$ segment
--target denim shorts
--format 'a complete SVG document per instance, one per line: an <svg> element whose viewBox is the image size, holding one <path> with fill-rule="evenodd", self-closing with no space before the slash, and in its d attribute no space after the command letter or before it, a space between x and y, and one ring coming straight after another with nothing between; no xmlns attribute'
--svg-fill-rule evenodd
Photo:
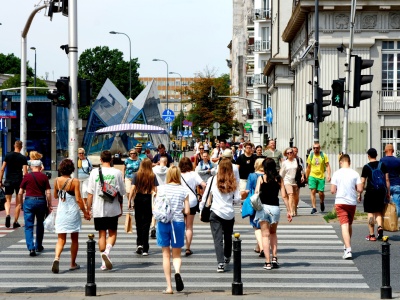
<svg viewBox="0 0 400 300"><path fill-rule="evenodd" d="M274 206L263 204L263 209L259 211L256 212L256 215L254 219L255 222L261 222L265 221L269 223L270 224L278 223L280 219L280 210L279 206Z"/></svg>
<svg viewBox="0 0 400 300"><path fill-rule="evenodd" d="M173 221L173 230L171 223L167 223L157 222L157 228L156 232L157 236L157 242L158 246L164 247L181 248L185 245L185 222L177 222ZM176 241L174 243L174 234Z"/></svg>

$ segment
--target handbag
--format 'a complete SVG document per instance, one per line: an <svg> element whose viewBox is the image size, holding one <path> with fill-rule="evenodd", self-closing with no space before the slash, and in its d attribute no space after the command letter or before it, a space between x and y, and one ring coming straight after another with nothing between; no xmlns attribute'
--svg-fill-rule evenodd
<svg viewBox="0 0 400 300"><path fill-rule="evenodd" d="M254 215L255 211L251 204L250 200L251 194L249 194L244 201L242 207L242 218L244 218L249 217Z"/></svg>
<svg viewBox="0 0 400 300"><path fill-rule="evenodd" d="M213 181L215 176L213 176L211 180L210 188L209 188L206 200L206 202L201 212L201 221L206 223L210 222L210 218L212 201L212 195L211 190Z"/></svg>
<svg viewBox="0 0 400 300"><path fill-rule="evenodd" d="M297 171L296 169L295 179L296 183L299 188L304 187L305 187L305 181L301 182L303 167L302 167L298 158L296 158L297 164Z"/></svg>
<svg viewBox="0 0 400 300"><path fill-rule="evenodd" d="M383 212L383 230L388 231L394 232L399 230L398 223L398 219L396 207L395 203L391 202L386 204L385 205Z"/></svg>
<svg viewBox="0 0 400 300"><path fill-rule="evenodd" d="M105 201L112 202L114 201L118 193L118 191L115 187L104 181L104 178L102 172L101 166L99 166L99 176L101 184L101 190L103 193L103 198Z"/></svg>
<svg viewBox="0 0 400 300"><path fill-rule="evenodd" d="M4 190L1 187L0 189L0 211L4 211L5 209L5 205L6 199Z"/></svg>
<svg viewBox="0 0 400 300"><path fill-rule="evenodd" d="M132 216L130 211L128 211L126 215L125 222L125 232L128 233L132 233Z"/></svg>
<svg viewBox="0 0 400 300"><path fill-rule="evenodd" d="M260 197L260 193L254 193L250 198L250 203L252 207L254 210L259 211L263 209L262 203Z"/></svg>
<svg viewBox="0 0 400 300"><path fill-rule="evenodd" d="M196 200L197 198L198 202L201 202L202 196L203 195L199 195L201 194L195 192L187 183L183 177L181 175L182 180L184 181L186 185L196 197Z"/></svg>

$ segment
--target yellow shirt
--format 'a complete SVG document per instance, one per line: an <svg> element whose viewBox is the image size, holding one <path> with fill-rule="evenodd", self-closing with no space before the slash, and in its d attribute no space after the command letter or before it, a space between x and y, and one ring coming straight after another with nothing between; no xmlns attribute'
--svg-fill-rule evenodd
<svg viewBox="0 0 400 300"><path fill-rule="evenodd" d="M320 179L324 179L325 177L326 163L330 163L329 162L328 156L324 153L323 155L324 159L322 159L321 155L316 155L314 152L312 159L312 161L310 161L311 155L311 153L307 159L307 164L311 165L310 175L309 176Z"/></svg>

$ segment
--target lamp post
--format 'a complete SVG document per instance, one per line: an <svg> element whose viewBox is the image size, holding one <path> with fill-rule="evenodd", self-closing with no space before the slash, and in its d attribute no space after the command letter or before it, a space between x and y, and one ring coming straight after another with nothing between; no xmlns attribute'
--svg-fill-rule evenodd
<svg viewBox="0 0 400 300"><path fill-rule="evenodd" d="M34 50L35 54L35 60L34 67L35 71L34 78L34 87L35 87L34 91L34 95L36 95L36 80L37 76L36 59L36 48L34 47L29 48L32 50Z"/></svg>
<svg viewBox="0 0 400 300"><path fill-rule="evenodd" d="M167 67L167 77L166 92L166 107L168 110L168 73L169 75L168 68L168 64L165 60L159 59L153 59L153 61L161 61L165 63Z"/></svg>
<svg viewBox="0 0 400 300"><path fill-rule="evenodd" d="M129 98L131 99L132 94L131 96L132 79L131 58L131 41L130 37L126 34L121 32L111 31L108 33L113 34L122 34L126 36L128 38L129 42L129 48L130 52L129 61Z"/></svg>
<svg viewBox="0 0 400 300"><path fill-rule="evenodd" d="M175 74L179 76L180 78L180 86L181 90L180 93L180 97L181 111L180 109L181 118L179 126L179 130L181 130L181 125L183 128L183 117L182 100L182 95L183 91L182 86L182 77L180 73L174 72L169 72L169 74ZM183 133L182 135L181 133L181 145L180 147L182 148Z"/></svg>

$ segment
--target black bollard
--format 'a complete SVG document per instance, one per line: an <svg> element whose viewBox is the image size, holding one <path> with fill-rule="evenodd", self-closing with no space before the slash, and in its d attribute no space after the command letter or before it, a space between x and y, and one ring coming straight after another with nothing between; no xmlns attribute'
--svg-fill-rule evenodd
<svg viewBox="0 0 400 300"><path fill-rule="evenodd" d="M234 233L233 248L233 263L234 271L233 276L232 291L232 295L243 295L243 284L241 280L241 245L240 234L238 233Z"/></svg>
<svg viewBox="0 0 400 300"><path fill-rule="evenodd" d="M382 250L382 278L381 295L381 299L392 299L392 289L390 285L390 243L388 243L389 236L385 236L383 237Z"/></svg>
<svg viewBox="0 0 400 300"><path fill-rule="evenodd" d="M87 283L85 287L85 296L96 296L95 272L95 254L96 250L95 249L96 243L94 240L94 234L89 234L88 236L89 240L87 242Z"/></svg>

